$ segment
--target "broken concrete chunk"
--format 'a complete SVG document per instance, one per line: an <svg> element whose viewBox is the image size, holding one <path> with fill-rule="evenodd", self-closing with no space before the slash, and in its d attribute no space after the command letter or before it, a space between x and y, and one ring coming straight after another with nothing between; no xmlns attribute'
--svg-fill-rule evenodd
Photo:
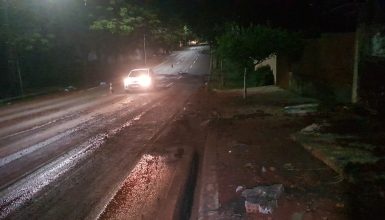
<svg viewBox="0 0 385 220"><path fill-rule="evenodd" d="M303 133L310 133L319 132L321 129L321 125L316 123L314 123L304 128L299 132Z"/></svg>
<svg viewBox="0 0 385 220"><path fill-rule="evenodd" d="M330 125L329 123L325 122L319 124L318 123L314 123L304 128L299 132L301 133L318 133L320 132L327 127L331 126Z"/></svg>
<svg viewBox="0 0 385 220"><path fill-rule="evenodd" d="M295 115L304 115L314 113L318 111L318 108L319 104L315 103L311 103L313 104L305 104L292 106L288 106L284 107L284 109L285 113Z"/></svg>
<svg viewBox="0 0 385 220"><path fill-rule="evenodd" d="M244 189L241 194L246 200L245 203L246 212L251 213L255 213L270 214L272 213L274 208L278 207L277 203L278 199L283 192L283 185L281 184L274 184L276 185L264 186L258 186L251 189Z"/></svg>

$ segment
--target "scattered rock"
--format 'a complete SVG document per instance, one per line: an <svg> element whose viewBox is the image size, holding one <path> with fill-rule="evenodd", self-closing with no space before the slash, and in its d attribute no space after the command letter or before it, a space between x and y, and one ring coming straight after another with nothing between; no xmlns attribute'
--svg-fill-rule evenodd
<svg viewBox="0 0 385 220"><path fill-rule="evenodd" d="M208 120L206 120L200 123L200 126L203 127L207 126L210 122L209 118Z"/></svg>
<svg viewBox="0 0 385 220"><path fill-rule="evenodd" d="M236 191L237 193L244 190L246 188L243 186L237 186Z"/></svg>
<svg viewBox="0 0 385 220"><path fill-rule="evenodd" d="M219 113L216 111L212 111L211 113L211 117L214 118L220 118L221 117L220 113Z"/></svg>
<svg viewBox="0 0 385 220"><path fill-rule="evenodd" d="M294 166L290 163L286 163L282 166L287 170L295 170Z"/></svg>
<svg viewBox="0 0 385 220"><path fill-rule="evenodd" d="M316 123L314 123L304 128L299 132L303 133L310 133L319 132L321 129L321 125Z"/></svg>
<svg viewBox="0 0 385 220"><path fill-rule="evenodd" d="M344 208L344 204L342 203L337 203L336 206L338 208Z"/></svg>
<svg viewBox="0 0 385 220"><path fill-rule="evenodd" d="M302 213L297 212L295 213L293 213L292 217L291 215L291 220L302 220L304 215L304 213L300 212Z"/></svg>
<svg viewBox="0 0 385 220"><path fill-rule="evenodd" d="M288 106L284 107L285 114L286 113L292 115L305 115L317 112L319 104L314 103L312 104L305 104L292 106Z"/></svg>
<svg viewBox="0 0 385 220"><path fill-rule="evenodd" d="M254 167L255 166L251 163L247 163L243 166L246 168L253 169Z"/></svg>

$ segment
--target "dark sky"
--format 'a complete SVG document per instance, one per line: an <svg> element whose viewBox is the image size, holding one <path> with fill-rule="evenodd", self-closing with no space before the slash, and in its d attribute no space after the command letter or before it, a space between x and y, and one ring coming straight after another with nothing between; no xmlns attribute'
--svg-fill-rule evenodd
<svg viewBox="0 0 385 220"><path fill-rule="evenodd" d="M244 26L259 24L263 24L277 27L281 27L293 30L316 32L345 32L354 31L363 3L371 0L136 0L136 2L141 2L142 4L154 6L164 12L166 16L178 15L184 18L190 25L200 28L212 28L217 24L222 24L228 22L235 22ZM374 0L372 1L384 2L385 0Z"/></svg>

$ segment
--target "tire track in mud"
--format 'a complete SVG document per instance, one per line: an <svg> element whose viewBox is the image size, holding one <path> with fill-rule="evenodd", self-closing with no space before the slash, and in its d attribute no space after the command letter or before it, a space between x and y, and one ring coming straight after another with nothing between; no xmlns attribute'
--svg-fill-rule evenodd
<svg viewBox="0 0 385 220"><path fill-rule="evenodd" d="M86 108L82 109L83 106L74 107L74 109L80 109L80 111L73 111L68 114L58 118L52 119L47 122L44 121L39 124L36 124L32 127L6 136L1 138L0 139L4 146L0 147L0 156L4 156L7 152L7 149L13 149L8 153L12 153L12 151L16 151L21 148L26 147L32 144L37 144L41 141L50 138L53 134L63 132L68 129L74 127L82 121L90 120L100 112L104 109L109 108L115 103L117 103L126 97L112 97L108 99L101 102L92 104L93 105L86 104ZM33 139L36 135L38 139ZM102 106L106 106L103 108L98 108Z"/></svg>
<svg viewBox="0 0 385 220"><path fill-rule="evenodd" d="M121 127L114 129L110 132L98 134L76 147L70 151L65 153L51 162L46 164L33 172L30 175L19 181L11 187L1 192L0 209L0 218L6 217L10 213L28 201L32 200L36 193L40 191L49 184L73 168L79 163L84 160L100 147L106 140L110 136L114 136L123 128L131 125L135 121L139 120L140 118L145 112L142 112L134 117L133 119L126 123Z"/></svg>
<svg viewBox="0 0 385 220"><path fill-rule="evenodd" d="M96 87L91 89L79 91L73 94L65 95L60 97L52 98L47 97L49 100L39 101L33 101L35 102L30 101L25 103L19 103L12 105L4 107L0 110L0 123L9 120L14 119L19 117L28 116L34 113L38 112L37 109L42 110L48 110L53 108L57 108L63 106L70 105L80 99L84 99L91 98L94 96L102 95L99 93L102 93L108 89Z"/></svg>
<svg viewBox="0 0 385 220"><path fill-rule="evenodd" d="M109 195L114 195L113 190L117 188L127 175L146 148L149 143L153 142L172 117L176 115L184 104L177 101L187 101L189 92L174 94L176 90L167 94L160 100L147 109L145 113L140 118L134 119L134 123L126 127L117 128L120 138L115 135L111 138L107 138L110 143L104 143L94 151L95 153L77 163L76 167L68 171L68 175L60 175L54 182L29 198L34 200L33 204L19 205L21 213L15 212L11 219L21 219L32 216L39 216L39 219L54 219L59 217L66 219L83 219L90 215L97 213L99 208L103 208L103 201L110 201Z"/></svg>
<svg viewBox="0 0 385 220"><path fill-rule="evenodd" d="M79 163L98 149L107 139L116 135L124 129L130 126L141 118L145 114L152 109L155 108L168 97L162 97L164 98L155 102L156 103L147 102L134 111L129 114L131 119L122 125L116 127L106 132L99 133L68 152L66 152L53 160L41 166L10 187L4 190L0 194L1 199L0 202L0 219L5 217L30 200L40 191L49 184L73 168ZM143 110L140 108L148 108Z"/></svg>
<svg viewBox="0 0 385 220"><path fill-rule="evenodd" d="M41 109L36 109L37 114L30 114L16 120L11 120L5 123L0 124L0 141L4 142L3 141L8 138L27 132L35 130L70 117L83 114L89 111L89 109L95 108L99 106L102 106L115 101L123 97L115 97L104 95L100 97L96 96L92 98L91 103L86 101L90 98L77 100L70 105L66 105L58 108L53 108L46 111Z"/></svg>
<svg viewBox="0 0 385 220"><path fill-rule="evenodd" d="M93 117L86 118L77 125L61 132L56 135L7 156L0 159L0 176L4 177L0 181L0 189L4 188L27 174L32 172L52 160L71 149L72 146L83 141L99 132L105 132L106 128L112 126L118 127L122 124L119 118L115 117L118 115L123 118L128 118L135 117L136 113L141 111L151 104L157 97L151 97L147 100L140 100L144 102L131 107L133 109L127 110L127 106L119 106L118 110L113 111ZM110 105L103 107L106 109L115 109ZM121 101L114 104L117 105L121 105ZM130 102L126 102L126 105L130 105ZM40 137L42 133L38 133ZM94 114L92 111L91 116ZM128 97L129 100L132 97Z"/></svg>

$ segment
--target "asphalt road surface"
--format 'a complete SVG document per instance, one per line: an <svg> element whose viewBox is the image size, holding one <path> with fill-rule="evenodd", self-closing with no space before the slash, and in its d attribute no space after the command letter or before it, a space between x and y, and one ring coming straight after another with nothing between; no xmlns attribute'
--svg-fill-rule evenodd
<svg viewBox="0 0 385 220"><path fill-rule="evenodd" d="M187 100L203 83L209 68L208 46L198 46L175 52L153 69L162 82L161 87L154 91L129 93L124 92L121 84L114 85L114 93L110 94L108 85L81 91L76 91L61 95L46 96L5 106L0 108L0 219L79 219L94 218L117 187L144 154L147 144L153 139L166 127L168 122L180 112ZM111 138L122 136L123 144L108 143Z"/></svg>

